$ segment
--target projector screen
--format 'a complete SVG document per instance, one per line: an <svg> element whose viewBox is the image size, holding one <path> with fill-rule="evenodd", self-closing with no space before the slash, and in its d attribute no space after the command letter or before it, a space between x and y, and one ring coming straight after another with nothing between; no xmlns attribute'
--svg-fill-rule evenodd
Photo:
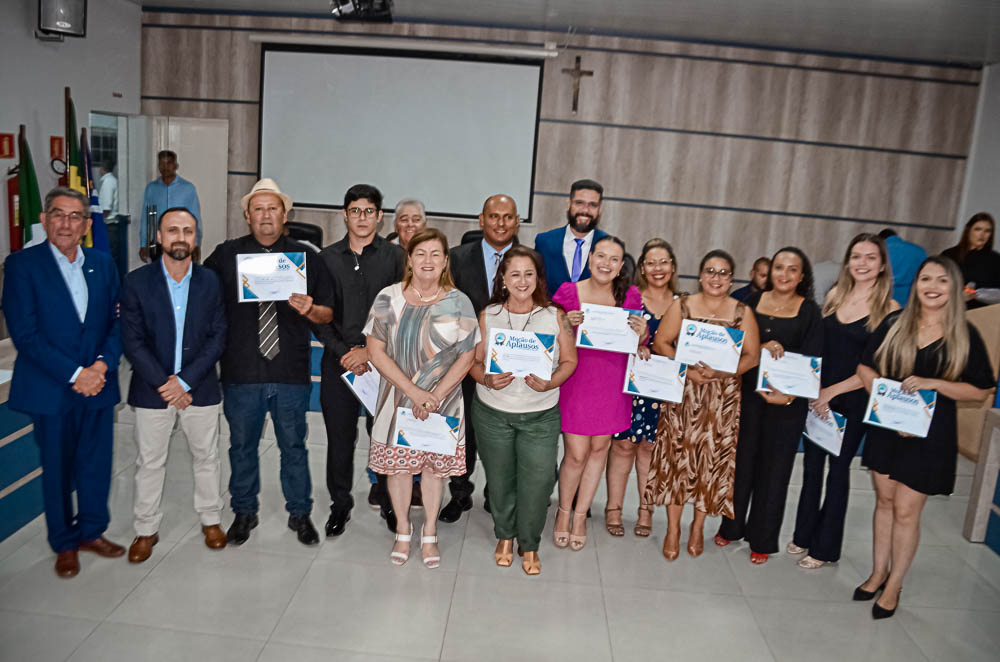
<svg viewBox="0 0 1000 662"><path fill-rule="evenodd" d="M375 185L384 194L384 208L391 210L400 199L416 198L424 201L429 215L473 218L480 213L484 200L494 193L507 193L516 200L523 221L530 220L542 71L541 60L475 57L463 54L357 49L332 49L264 44L262 59L259 176L274 178L299 206L341 208L345 191L358 182Z"/></svg>

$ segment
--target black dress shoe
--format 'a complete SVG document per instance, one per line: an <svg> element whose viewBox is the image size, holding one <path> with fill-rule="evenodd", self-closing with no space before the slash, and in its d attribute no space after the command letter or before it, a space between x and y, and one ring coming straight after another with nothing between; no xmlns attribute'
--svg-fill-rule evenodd
<svg viewBox="0 0 1000 662"><path fill-rule="evenodd" d="M335 537L344 533L346 529L346 523L351 520L350 510L332 511L325 525L325 533L327 537Z"/></svg>
<svg viewBox="0 0 1000 662"><path fill-rule="evenodd" d="M879 620L888 618L893 616L898 606L898 597L897 599L897 606L890 610L880 606L877 601L873 603L872 610L872 616L874 620Z"/></svg>
<svg viewBox="0 0 1000 662"><path fill-rule="evenodd" d="M241 545L247 541L251 530L257 527L258 523L258 518L256 514L237 514L235 519L227 532L226 538L229 545Z"/></svg>
<svg viewBox="0 0 1000 662"><path fill-rule="evenodd" d="M883 592L887 582L884 582L873 591L868 591L862 588L863 585L856 588L852 599L855 601L867 601L873 599L878 593Z"/></svg>
<svg viewBox="0 0 1000 662"><path fill-rule="evenodd" d="M472 499L467 496L463 497L453 497L445 507L441 511L438 519L443 522L448 523L453 523L459 520L463 512L471 510L472 506Z"/></svg>
<svg viewBox="0 0 1000 662"><path fill-rule="evenodd" d="M319 541L318 533L307 515L301 516L290 516L288 520L288 527L297 533L297 538L299 542L305 545L316 545Z"/></svg>
<svg viewBox="0 0 1000 662"><path fill-rule="evenodd" d="M387 500L380 506L380 516L385 520L388 530L392 533L396 534L397 518L393 508L387 498Z"/></svg>
<svg viewBox="0 0 1000 662"><path fill-rule="evenodd" d="M384 494L378 483L373 483L370 488L367 500L369 507L376 510L380 508L384 498Z"/></svg>

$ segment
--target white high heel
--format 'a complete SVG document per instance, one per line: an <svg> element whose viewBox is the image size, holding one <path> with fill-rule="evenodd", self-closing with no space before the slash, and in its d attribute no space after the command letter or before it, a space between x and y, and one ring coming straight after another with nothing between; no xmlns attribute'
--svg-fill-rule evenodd
<svg viewBox="0 0 1000 662"><path fill-rule="evenodd" d="M423 556L423 564L429 569L437 569L440 565L440 555L434 556ZM420 539L421 547L426 544L437 544L438 540L438 536L424 536L423 533L424 528L422 524Z"/></svg>
<svg viewBox="0 0 1000 662"><path fill-rule="evenodd" d="M409 552L405 553L393 551L390 555L390 559L393 565L400 566L406 563L409 557ZM412 537L412 534L401 534L397 533L395 536L395 541L409 543Z"/></svg>

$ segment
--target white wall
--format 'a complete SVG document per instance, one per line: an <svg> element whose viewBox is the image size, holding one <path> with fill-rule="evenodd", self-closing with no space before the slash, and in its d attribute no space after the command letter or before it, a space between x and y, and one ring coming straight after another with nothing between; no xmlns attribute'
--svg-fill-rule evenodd
<svg viewBox="0 0 1000 662"><path fill-rule="evenodd" d="M130 0L91 0L88 4L87 36L81 39L67 38L61 43L39 42L33 35L37 22L37 0L4 0L0 20L0 133L17 133L19 124L25 124L42 196L58 179L49 167L49 135L64 135L64 86L71 86L79 130L86 125L91 110L137 114L140 107L141 7ZM17 163L16 159L0 159L0 183L2 190L0 209L0 257L7 255L9 242L6 203L6 171Z"/></svg>
<svg viewBox="0 0 1000 662"><path fill-rule="evenodd" d="M964 225L973 214L982 211L990 212L995 218L1000 217L1000 64L994 64L984 68L970 154L967 164L963 197L955 234L956 244L960 237Z"/></svg>

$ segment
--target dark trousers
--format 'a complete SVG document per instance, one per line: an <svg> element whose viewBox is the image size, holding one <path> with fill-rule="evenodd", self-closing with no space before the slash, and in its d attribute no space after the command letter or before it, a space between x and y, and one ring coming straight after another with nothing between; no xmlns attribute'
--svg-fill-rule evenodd
<svg viewBox="0 0 1000 662"><path fill-rule="evenodd" d="M768 404L755 392L745 392L742 403L734 482L734 519L723 518L718 534L729 540L747 539L752 551L761 554L771 554L779 551L779 536L786 503L788 486L807 412L805 401L798 400L790 406Z"/></svg>
<svg viewBox="0 0 1000 662"><path fill-rule="evenodd" d="M50 547L57 553L77 548L80 544L100 537L106 529L110 519L108 503L112 464L113 432L113 406L89 410L77 402L68 411L55 415L32 415L35 440L40 449L44 508ZM77 494L77 513L73 511L72 493L75 486Z"/></svg>
<svg viewBox="0 0 1000 662"><path fill-rule="evenodd" d="M803 465L804 469L802 490L800 495L793 541L796 545L809 550L809 555L821 561L834 562L840 558L850 485L850 465L862 441L865 430L862 421L864 410L864 405L837 412L848 417L840 456L833 456L809 441L805 441ZM823 473L828 459L830 467L826 479L826 492L821 505L821 494L823 490Z"/></svg>
<svg viewBox="0 0 1000 662"><path fill-rule="evenodd" d="M295 516L310 515L312 507L311 483L305 439L307 432L306 414L311 390L310 384L224 384L223 410L230 429L230 451L231 475L229 483L232 510L237 514L252 515L259 511L258 495L260 491L259 444L265 421L265 415L270 412L280 453L280 481L288 514Z"/></svg>
<svg viewBox="0 0 1000 662"><path fill-rule="evenodd" d="M354 467L353 462L357 440L357 425L360 409L360 403L340 377L340 372L327 376L325 370L321 384L320 399L327 437L326 481L331 500L331 512L348 511L353 508L354 500L351 492L354 478ZM366 425L370 436L373 421L372 417L366 415Z"/></svg>
<svg viewBox="0 0 1000 662"><path fill-rule="evenodd" d="M471 418L476 383L474 379L467 376L461 384L464 402L464 412L466 417L465 434L466 458L466 474L459 476L452 476L449 483L449 487L452 498L471 498L474 492L475 487L471 480L471 476L476 466L476 455L477 449L475 428Z"/></svg>

